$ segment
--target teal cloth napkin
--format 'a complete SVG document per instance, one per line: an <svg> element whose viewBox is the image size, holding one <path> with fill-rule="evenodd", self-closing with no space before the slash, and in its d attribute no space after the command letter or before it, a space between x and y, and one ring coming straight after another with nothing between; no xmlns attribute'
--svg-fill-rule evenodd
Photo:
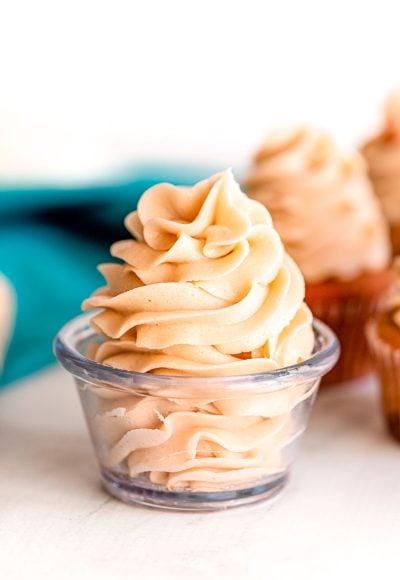
<svg viewBox="0 0 400 580"><path fill-rule="evenodd" d="M112 242L130 235L123 229L123 218L130 211L135 209L140 196L148 187L162 181L189 185L214 173L210 167L193 167L178 165L147 165L132 168L113 178L85 185L71 187L61 186L29 187L0 183L0 270L8 277L15 289L17 305L15 324L0 380L0 387L7 385L53 362L52 339L63 324L79 313L81 301L103 282L95 267L98 263L110 260L109 246Z"/></svg>

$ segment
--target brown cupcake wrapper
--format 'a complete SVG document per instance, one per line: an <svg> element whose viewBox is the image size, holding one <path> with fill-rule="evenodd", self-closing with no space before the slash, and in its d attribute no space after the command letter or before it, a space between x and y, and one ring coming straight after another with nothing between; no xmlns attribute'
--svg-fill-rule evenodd
<svg viewBox="0 0 400 580"><path fill-rule="evenodd" d="M376 362L376 369L378 374L380 385L381 399L385 420L390 433L400 442L400 351L381 339L377 331L377 325L375 320L370 320L367 325L366 332L368 342L370 350Z"/></svg>
<svg viewBox="0 0 400 580"><path fill-rule="evenodd" d="M331 385L346 382L364 376L373 371L374 367L374 361L370 354L365 334L365 325L367 321L377 310L382 296L353 296L346 297L342 296L325 300L308 299L308 303L315 317L320 319L333 329L341 343L341 355L337 364L322 380L322 385Z"/></svg>
<svg viewBox="0 0 400 580"><path fill-rule="evenodd" d="M391 240L393 251L393 253L395 256L400 254L400 222L399 224L395 223L397 224L391 224L390 227L390 232Z"/></svg>

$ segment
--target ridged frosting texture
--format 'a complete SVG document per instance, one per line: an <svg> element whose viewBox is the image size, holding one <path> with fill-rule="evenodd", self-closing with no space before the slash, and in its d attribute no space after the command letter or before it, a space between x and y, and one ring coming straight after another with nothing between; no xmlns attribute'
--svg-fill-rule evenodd
<svg viewBox="0 0 400 580"><path fill-rule="evenodd" d="M379 197L382 203L386 217L391 224L400 224L400 91L390 95L386 103L383 127L378 135L366 143L363 148L363 153L368 163L370 176L376 193Z"/></svg>
<svg viewBox="0 0 400 580"><path fill-rule="evenodd" d="M387 266L390 254L390 246L387 228L380 205L373 193L362 157L355 152L348 155L343 154L328 135L317 129L304 127L276 131L269 136L255 156L245 183L248 194L254 199L263 203L271 213L274 224L282 239L288 252L300 267L307 282L316 283L330 279L350 279L367 272L377 271Z"/></svg>
<svg viewBox="0 0 400 580"><path fill-rule="evenodd" d="M101 452L101 462L107 469L126 470L132 478L146 472L151 482L171 490L183 489L206 491L241 485L284 469L283 449L300 433L294 430L291 413L299 403L312 394L317 382L296 384L281 391L258 394L248 392L220 395L206 376L241 375L277 369L309 358L313 348L312 315L304 303L304 281L298 268L285 252L266 208L243 194L228 170L190 188L161 184L148 190L140 200L137 211L127 216L126 227L135 238L113 244L111 253L123 263L100 266L108 284L83 303L85 309L101 309L93 318L93 324L105 341L91 353L95 360L118 368L145 373L205 377L199 394L188 379L182 394L165 389L154 396L138 396L106 388L90 388L98 403L90 428Z"/></svg>
<svg viewBox="0 0 400 580"><path fill-rule="evenodd" d="M103 399L90 424L93 438L98 444L101 463L106 469L127 471L132 478L146 473L152 483L166 487L170 491L184 488L194 491L217 491L234 486L240 486L284 471L288 460L284 453L285 448L301 435L304 425L295 421L291 414L295 407L313 396L318 381L310 380L280 391L256 395L243 392L241 396L230 399L215 399L209 391L201 398L178 399L170 397L143 397L127 396L116 399L111 390L103 389L100 395Z"/></svg>
<svg viewBox="0 0 400 580"><path fill-rule="evenodd" d="M161 184L148 190L139 201L138 210L127 216L125 225L135 238L115 243L111 249L112 255L122 260L124 264L107 264L99 267L108 284L83 303L83 309L102 309L93 319L93 325L106 338L95 354L96 360L118 368L148 373L200 375L245 374L272 370L301 361L311 353L313 340L310 312L304 303L304 280L297 266L285 253L280 239L264 206L250 199L242 193L228 170L190 188Z"/></svg>

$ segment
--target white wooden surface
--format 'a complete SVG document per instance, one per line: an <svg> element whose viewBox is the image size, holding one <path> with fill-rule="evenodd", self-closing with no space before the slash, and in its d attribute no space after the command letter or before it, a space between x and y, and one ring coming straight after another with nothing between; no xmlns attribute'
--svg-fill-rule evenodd
<svg viewBox="0 0 400 580"><path fill-rule="evenodd" d="M298 579L397 578L399 573L400 509L400 447L386 436L381 422L373 384L361 384L320 393L293 477L284 496L269 509L261 506L203 515L160 512L127 506L108 496L100 487L88 437L72 382L63 371L52 368L3 393L0 398L0 577L8 580L41 579L173 579Z"/></svg>

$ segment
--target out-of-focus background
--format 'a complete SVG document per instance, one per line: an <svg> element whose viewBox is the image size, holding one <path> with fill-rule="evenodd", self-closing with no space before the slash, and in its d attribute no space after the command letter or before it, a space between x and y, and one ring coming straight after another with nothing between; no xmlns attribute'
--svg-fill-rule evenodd
<svg viewBox="0 0 400 580"><path fill-rule="evenodd" d="M6 385L52 361L50 340L60 325L79 311L80 301L101 282L94 265L107 258L108 244L124 235L121 220L126 211L133 209L144 188L161 179L189 184L231 164L239 177L264 133L272 126L305 121L327 128L345 148L356 145L373 131L379 120L380 106L387 93L400 82L399 64L400 42L396 2L343 2L293 1L267 2L203 1L199 3L180 1L99 1L91 0L27 1L15 0L1 4L0 26L0 269L11 283L17 304L15 328L0 381ZM0 329L5 334L10 303L2 298L4 317Z"/></svg>
<svg viewBox="0 0 400 580"><path fill-rule="evenodd" d="M215 161L224 164L241 164L270 124L303 120L323 125L345 143L351 143L367 133L377 117L379 105L387 90L399 82L398 63L400 46L396 1L359 2L355 0L326 3L313 0L269 2L249 0L245 2L204 0L200 4L179 0L159 1L39 0L34 2L15 0L3 6L0 23L1 85L1 170L3 176L78 179L100 174L131 160L163 158Z"/></svg>

